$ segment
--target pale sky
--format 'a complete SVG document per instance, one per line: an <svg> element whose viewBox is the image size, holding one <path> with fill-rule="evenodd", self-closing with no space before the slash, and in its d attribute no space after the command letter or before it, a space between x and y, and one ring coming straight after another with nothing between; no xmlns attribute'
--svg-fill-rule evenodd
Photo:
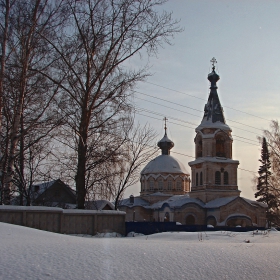
<svg viewBox="0 0 280 280"><path fill-rule="evenodd" d="M147 79L147 83L140 83L136 90L140 92L135 94L135 106L152 112L141 112L148 116L136 115L137 120L143 124L147 122L158 132L160 141L164 133L162 120L165 115L168 119L168 136L174 141L175 145L170 154L180 160L190 173L188 162L194 159L194 145L195 129L201 122L203 115L203 110L209 96L209 84L207 76L211 69L210 58L215 57L218 62L216 69L221 78L218 84L218 92L227 123L231 127L233 136L233 159L240 161L238 172L238 185L243 197L254 199L254 193L252 179L254 174L241 169L258 172L261 147L258 143L257 136L262 134L262 129L268 129L272 119L279 119L280 97L280 0L230 0L170 0L163 8L167 11L173 11L173 17L181 20L180 24L184 31L176 35L171 46L165 45L165 49L160 49L157 58L150 59L151 71L154 75ZM139 195L140 185L127 189L125 197L131 194ZM181 104L181 106L169 102ZM156 99L161 98L168 101Z"/></svg>

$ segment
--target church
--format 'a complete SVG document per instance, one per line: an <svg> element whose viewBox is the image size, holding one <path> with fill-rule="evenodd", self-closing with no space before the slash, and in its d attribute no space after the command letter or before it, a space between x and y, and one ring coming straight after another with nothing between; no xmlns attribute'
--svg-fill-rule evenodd
<svg viewBox="0 0 280 280"><path fill-rule="evenodd" d="M237 172L239 161L232 159L232 145L233 141L231 128L227 125L217 91L217 83L221 77L215 72L214 59L212 71L207 77L211 85L207 104L204 109L204 115L201 122L195 130L196 134L194 141L195 147L195 160L188 163L191 169L191 177L185 166L174 157L170 155L170 151L174 146L174 142L168 138L166 124L164 137L158 142L158 146L161 150L162 154L149 162L140 174L141 189L140 196L135 197L131 195L129 198L122 200L119 209L126 212L126 221L153 221L160 222L171 221L180 223L184 225L202 225L240 227L253 226L265 227L266 223L266 208L265 204L241 197L237 179Z"/></svg>

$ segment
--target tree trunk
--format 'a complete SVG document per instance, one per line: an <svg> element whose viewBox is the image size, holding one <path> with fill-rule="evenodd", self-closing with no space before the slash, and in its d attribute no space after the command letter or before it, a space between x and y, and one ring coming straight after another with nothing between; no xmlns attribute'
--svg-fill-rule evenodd
<svg viewBox="0 0 280 280"><path fill-rule="evenodd" d="M4 78L6 63L6 52L8 36L9 23L10 7L10 1L6 0L5 10L5 25L3 35L3 40L1 43L1 60L0 81L0 136L2 133L2 117L3 105L4 83ZM5 166L3 161L3 155L0 150L0 204L7 200L6 199L8 194L4 191L4 178Z"/></svg>
<svg viewBox="0 0 280 280"><path fill-rule="evenodd" d="M79 139L78 150L78 161L76 179L77 200L77 205L78 209L84 209L86 192L85 180L86 166L86 146L83 138L80 135Z"/></svg>
<svg viewBox="0 0 280 280"><path fill-rule="evenodd" d="M86 187L85 178L86 174L87 152L88 130L88 113L87 106L88 100L88 96L86 93L84 100L82 108L82 113L79 128L79 133L78 152L78 156L77 171L75 181L76 179L77 203L77 208L80 209L84 209L85 207Z"/></svg>

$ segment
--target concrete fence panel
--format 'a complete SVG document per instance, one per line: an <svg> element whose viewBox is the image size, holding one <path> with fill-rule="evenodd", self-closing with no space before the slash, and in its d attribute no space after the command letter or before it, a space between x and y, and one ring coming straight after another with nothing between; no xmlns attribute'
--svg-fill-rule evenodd
<svg viewBox="0 0 280 280"><path fill-rule="evenodd" d="M77 209L71 210L52 207L30 206L10 206L0 206L0 222L10 223L53 232L67 234L85 234L94 235L98 232L117 232L121 234L125 234L125 212L120 211L106 210L99 211L95 210L81 210Z"/></svg>

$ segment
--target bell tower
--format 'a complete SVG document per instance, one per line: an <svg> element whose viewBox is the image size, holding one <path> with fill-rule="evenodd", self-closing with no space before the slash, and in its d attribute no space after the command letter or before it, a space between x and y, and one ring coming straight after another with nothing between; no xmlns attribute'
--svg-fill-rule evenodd
<svg viewBox="0 0 280 280"><path fill-rule="evenodd" d="M205 105L203 118L200 125L195 129L196 135L194 140L195 146L195 160L188 163L192 171L192 183L190 195L191 197L200 199L204 202L223 197L235 196L239 196L240 194L237 183L237 169L240 162L232 159L232 144L233 140L231 134L232 130L226 123L222 108L217 91L217 83L220 79L219 75L215 72L215 63L218 63L214 57L211 61L212 65L212 72L207 76L210 83L210 92L207 104Z"/></svg>

